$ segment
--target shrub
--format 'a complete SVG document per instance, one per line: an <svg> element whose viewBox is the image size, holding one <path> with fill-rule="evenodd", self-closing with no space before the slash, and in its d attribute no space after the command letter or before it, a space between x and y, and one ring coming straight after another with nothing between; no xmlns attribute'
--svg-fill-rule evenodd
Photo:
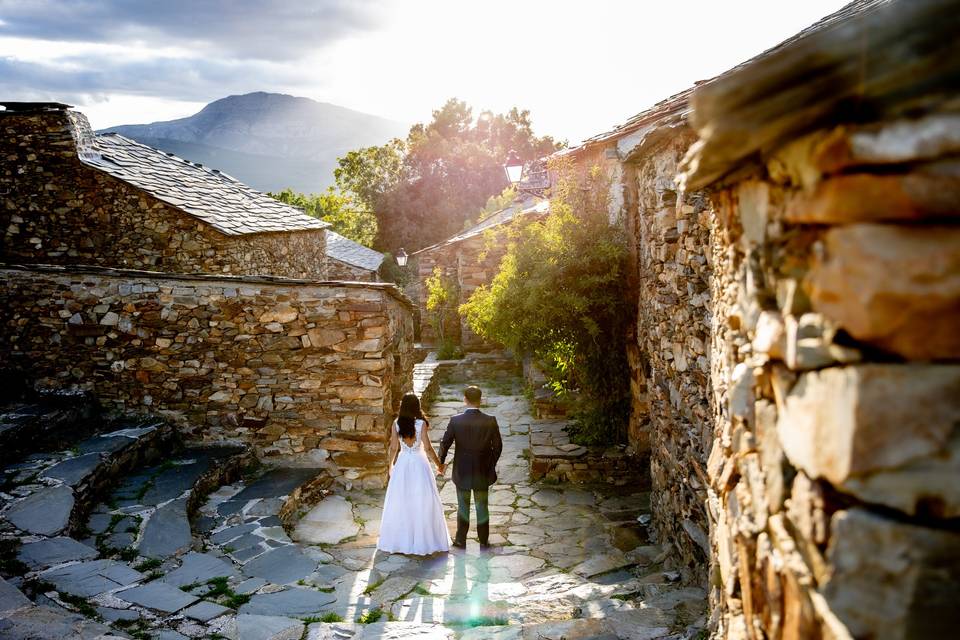
<svg viewBox="0 0 960 640"><path fill-rule="evenodd" d="M460 309L477 335L500 343L519 354L530 354L543 364L554 391L560 395L578 392L578 409L570 432L575 441L586 445L624 441L629 410L629 369L626 357L626 333L633 314L625 291L626 239L622 231L608 221L609 180L596 168L583 177L575 176L568 166L555 165L551 168L560 176L552 192L550 212L546 219L512 225L507 232L507 251L491 284L479 288Z"/></svg>

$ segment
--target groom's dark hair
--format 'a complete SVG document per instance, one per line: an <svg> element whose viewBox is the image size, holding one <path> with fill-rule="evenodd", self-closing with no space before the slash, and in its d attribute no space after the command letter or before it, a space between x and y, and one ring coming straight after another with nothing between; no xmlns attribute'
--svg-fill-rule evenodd
<svg viewBox="0 0 960 640"><path fill-rule="evenodd" d="M464 396L467 401L473 404L480 404L482 396L482 392L480 388L474 385L470 385L464 389Z"/></svg>

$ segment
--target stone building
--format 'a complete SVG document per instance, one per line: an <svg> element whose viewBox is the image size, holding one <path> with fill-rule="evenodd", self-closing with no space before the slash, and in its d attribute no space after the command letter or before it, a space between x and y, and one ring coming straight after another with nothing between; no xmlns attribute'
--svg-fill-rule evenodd
<svg viewBox="0 0 960 640"><path fill-rule="evenodd" d="M671 540L689 568L689 578L708 584L716 638L946 638L960 622L960 535L956 530L960 482L958 461L960 273L959 183L960 117L956 104L960 59L956 2L856 1L766 53L655 106L568 153L584 166L606 166L623 195L610 211L629 231L633 266L629 288L637 303L636 325L630 343L634 405L630 435L635 447L650 454L655 529L660 540Z"/></svg>
<svg viewBox="0 0 960 640"><path fill-rule="evenodd" d="M421 320L421 340L426 343L437 343L438 337L429 319L433 313L426 308L427 296L425 282L439 266L444 275L455 288L457 300L455 307L468 300L477 287L489 283L498 270L500 261L506 251L506 238L502 235L510 224L520 220L532 220L546 215L549 210L549 201L536 199L517 204L493 213L472 227L441 242L419 250L410 255L417 260L417 279L415 287ZM489 348L488 344L473 332L464 318L452 312L447 324L449 337L467 349L475 350Z"/></svg>
<svg viewBox="0 0 960 640"><path fill-rule="evenodd" d="M221 172L182 159L115 134L94 135L85 117L59 103L5 103L0 115L0 156L4 159L0 177L0 226L3 230L0 258L9 263L83 264L182 273L256 274L321 279L326 277L325 228L330 225L252 189Z"/></svg>
<svg viewBox="0 0 960 640"><path fill-rule="evenodd" d="M0 116L2 250L0 254L0 370L39 388L71 388L91 391L103 406L115 412L159 414L175 423L181 435L193 441L246 443L264 461L285 465L324 466L342 484L375 487L385 483L388 418L413 382L413 304L392 285L373 282L341 282L327 279L373 280L383 256L328 231L328 224L253 190L228 176L115 135L93 135L84 117L59 104L7 103Z"/></svg>
<svg viewBox="0 0 960 640"><path fill-rule="evenodd" d="M336 280L374 282L379 281L379 269L384 259L383 254L351 240L328 229L326 235L327 279Z"/></svg>

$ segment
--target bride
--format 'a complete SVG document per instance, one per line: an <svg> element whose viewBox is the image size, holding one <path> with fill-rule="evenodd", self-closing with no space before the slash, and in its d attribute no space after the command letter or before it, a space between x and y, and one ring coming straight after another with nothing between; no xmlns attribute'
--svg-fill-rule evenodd
<svg viewBox="0 0 960 640"><path fill-rule="evenodd" d="M442 471L442 467L429 437L429 423L424 416L417 395L408 392L402 399L397 418L392 427L389 448L390 471L377 548L385 552L418 555L425 555L448 551L450 539L434 474L430 466L430 460Z"/></svg>

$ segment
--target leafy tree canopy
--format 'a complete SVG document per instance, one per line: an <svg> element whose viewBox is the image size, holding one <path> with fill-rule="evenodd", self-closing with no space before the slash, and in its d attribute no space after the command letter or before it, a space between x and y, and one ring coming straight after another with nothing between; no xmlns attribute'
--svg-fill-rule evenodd
<svg viewBox="0 0 960 640"><path fill-rule="evenodd" d="M282 202L303 209L307 214L331 223L333 231L365 246L372 247L377 231L377 221L373 214L359 205L356 198L336 192L333 188L328 188L324 193L307 195L288 188L280 192L267 194Z"/></svg>
<svg viewBox="0 0 960 640"><path fill-rule="evenodd" d="M409 252L441 240L462 229L464 221L481 209L490 197L499 194L508 186L503 169L503 162L509 150L514 149L525 162L545 156L562 147L550 137L536 137L533 132L529 111L514 108L504 115L485 111L476 116L466 103L452 98L433 114L431 122L413 126L405 140L394 140L381 146L358 149L340 158L334 177L341 191L351 194L377 217L378 227L375 245L382 250L394 251L402 246Z"/></svg>

